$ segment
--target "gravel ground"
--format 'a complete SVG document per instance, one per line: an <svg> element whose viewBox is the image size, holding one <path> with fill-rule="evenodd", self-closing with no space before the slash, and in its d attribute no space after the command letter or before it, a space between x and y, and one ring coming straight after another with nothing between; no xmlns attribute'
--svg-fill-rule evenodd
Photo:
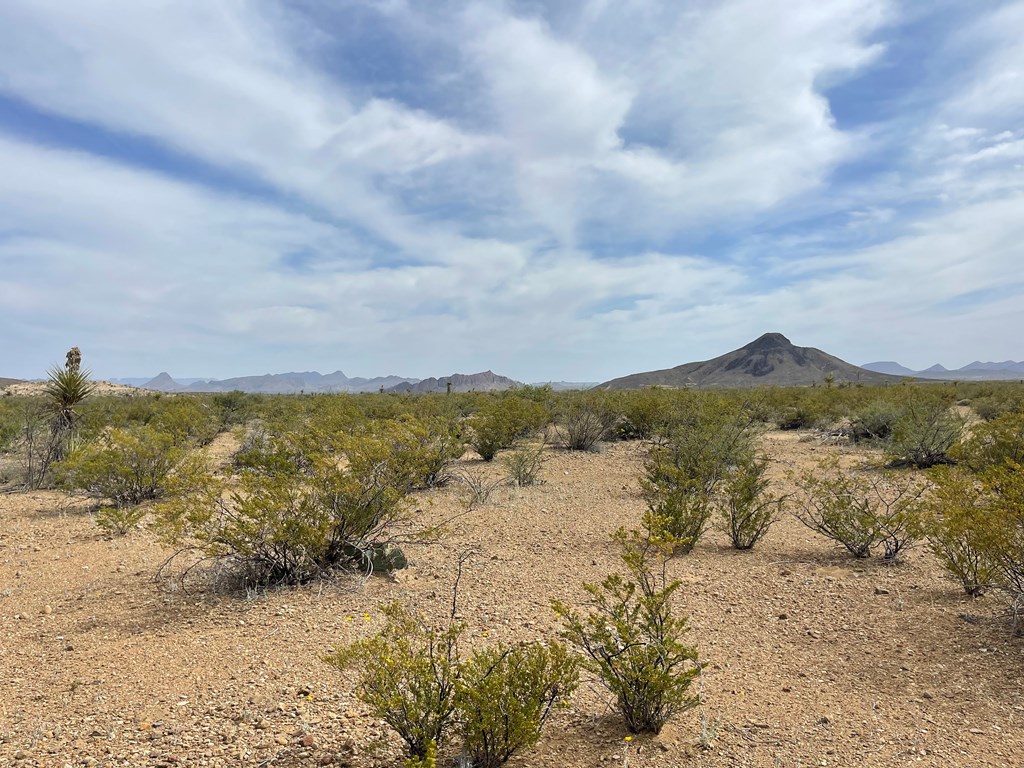
<svg viewBox="0 0 1024 768"><path fill-rule="evenodd" d="M643 448L626 442L587 455L551 451L540 487L497 490L488 504L457 517L443 542L409 550L412 566L393 580L379 577L252 594L219 594L208 588L185 592L175 578L153 579L168 554L144 530L116 540L102 536L85 505L50 492L0 494L0 766L316 766L400 766L398 742L353 696L354 681L319 661L331 647L373 633L381 624L379 605L396 598L428 614L446 616L458 555L472 551L460 587L459 608L474 643L557 637L558 625L550 600L583 601L582 581L598 581L618 566L612 531L637 524L643 508L637 482ZM685 585L676 594L677 608L691 616L691 636L707 666L701 684L705 704L671 721L658 737L626 737L602 690L587 678L567 708L554 715L539 746L511 760L511 766L988 766L1024 765L1024 641L1011 637L995 598L969 599L943 577L933 557L920 546L896 566L852 559L787 515L752 552L733 552L722 535L712 532L690 555L673 559L669 571ZM778 480L834 452L856 461L857 455L786 432L764 437ZM465 508L459 488L452 485L415 499L425 520L448 519ZM467 471L500 472L468 455L460 462Z"/></svg>

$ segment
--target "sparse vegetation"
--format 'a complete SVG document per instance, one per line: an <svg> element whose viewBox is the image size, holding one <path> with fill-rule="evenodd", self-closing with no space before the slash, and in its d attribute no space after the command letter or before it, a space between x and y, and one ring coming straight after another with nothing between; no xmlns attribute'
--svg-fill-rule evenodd
<svg viewBox="0 0 1024 768"><path fill-rule="evenodd" d="M269 440L265 446L254 450L232 481L208 473L158 507L160 526L169 542L196 546L209 557L230 560L243 569L250 580L260 583L299 583L347 565L371 572L377 564L404 563L404 556L392 551L402 529L410 537L425 533L412 530L405 496L424 478L418 436L398 422L384 422L357 435L339 436L329 443L322 442L322 436L290 435Z"/></svg>
<svg viewBox="0 0 1024 768"><path fill-rule="evenodd" d="M540 482L540 474L545 458L546 441L542 441L536 444L522 444L505 456L502 461L506 469L508 482L515 487L523 487L535 485Z"/></svg>
<svg viewBox="0 0 1024 768"><path fill-rule="evenodd" d="M599 584L585 584L584 588L591 597L591 612L584 616L563 602L555 600L554 609L565 621L565 637L583 651L590 667L613 695L627 727L633 733L649 732L658 733L670 718L697 705L700 697L690 694L690 688L700 670L696 648L682 641L689 625L686 618L675 615L670 600L681 584L667 579L665 553L640 534L619 531L616 538L624 547L622 558L629 575L612 574Z"/></svg>
<svg viewBox="0 0 1024 768"><path fill-rule="evenodd" d="M843 545L855 558L869 557L878 546L883 546L885 560L894 561L903 550L922 538L924 534L921 499L926 487L912 477L892 472L860 471L846 471L833 461L821 464L818 472L806 473L798 483L803 495L795 516L806 526Z"/></svg>

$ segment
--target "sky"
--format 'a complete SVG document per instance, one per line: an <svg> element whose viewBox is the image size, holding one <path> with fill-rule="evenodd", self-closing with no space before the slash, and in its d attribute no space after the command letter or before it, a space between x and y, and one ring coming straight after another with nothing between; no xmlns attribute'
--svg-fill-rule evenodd
<svg viewBox="0 0 1024 768"><path fill-rule="evenodd" d="M479 0L4 0L0 5L0 376L39 378L75 344L96 376L230 376L305 370L422 377L490 370L524 381L593 381L715 357L772 330L855 363L894 359L912 368L1024 358L1024 0Z"/></svg>

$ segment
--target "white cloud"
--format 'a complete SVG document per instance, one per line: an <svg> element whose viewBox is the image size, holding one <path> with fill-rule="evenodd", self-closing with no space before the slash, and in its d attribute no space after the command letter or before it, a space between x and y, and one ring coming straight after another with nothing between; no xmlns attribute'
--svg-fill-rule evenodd
<svg viewBox="0 0 1024 768"><path fill-rule="evenodd" d="M257 200L227 193L228 181L205 187L148 171L140 149L131 168L115 160L0 138L0 318L13 334L22 374L38 373L74 341L117 374L146 373L184 359L195 374L226 375L268 369L358 367L350 373L426 375L490 367L525 378L599 378L712 356L772 329L853 359L892 357L917 365L973 344L978 356L1011 357L1022 311L1003 296L1019 264L1024 183L1019 76L1024 3L1009 3L961 31L934 55L963 57L963 72L938 101L901 112L892 122L852 134L836 123L826 94L831 86L869 71L886 52L875 40L900 18L889 0L796 0L781 7L755 0L609 3L372 3L395 39L448 62L416 83L444 98L403 100L327 57L337 16L302 15L290 4L233 0L223 3L12 0L0 5L0 91L43 110L122 135L141 135L270 193ZM835 171L882 150L896 157L880 172L836 182ZM380 50L381 68L405 51ZM702 237L724 239L697 249Z"/></svg>

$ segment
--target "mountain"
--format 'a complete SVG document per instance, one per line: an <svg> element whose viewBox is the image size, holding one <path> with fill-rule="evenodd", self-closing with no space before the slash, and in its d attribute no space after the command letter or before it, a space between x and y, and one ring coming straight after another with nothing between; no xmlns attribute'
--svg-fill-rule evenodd
<svg viewBox="0 0 1024 768"><path fill-rule="evenodd" d="M161 372L157 376L141 385L143 388L156 390L163 392L177 392L184 388L182 384L176 381L166 372ZM132 383L131 386L139 386Z"/></svg>
<svg viewBox="0 0 1024 768"><path fill-rule="evenodd" d="M915 371L892 361L865 364L864 369L885 373L892 373L919 378L952 381L1017 380L1024 379L1024 362L1008 361L1001 362L987 362L975 361L958 369L948 369L940 364L936 364L924 370Z"/></svg>
<svg viewBox="0 0 1024 768"><path fill-rule="evenodd" d="M975 361L959 369L959 372L978 371L1007 372L1020 373L1024 373L1024 361L1020 362L1009 360L1001 362L987 362Z"/></svg>
<svg viewBox="0 0 1024 768"><path fill-rule="evenodd" d="M0 390L10 385L21 383L23 382L23 380L11 378L6 378L0 377Z"/></svg>
<svg viewBox="0 0 1024 768"><path fill-rule="evenodd" d="M764 386L807 386L824 381L827 375L831 375L836 383L845 382L884 383L899 381L898 377L865 370L814 348L795 346L781 333L766 333L754 341L738 349L711 360L688 363L669 369L634 374L609 381L598 386L602 389L633 389L653 386L707 388L740 388Z"/></svg>
<svg viewBox="0 0 1024 768"><path fill-rule="evenodd" d="M534 382L530 386L539 387L549 386L553 391L557 392L575 390L588 390L598 385L598 382L581 382L559 381L549 381L545 382Z"/></svg>
<svg viewBox="0 0 1024 768"><path fill-rule="evenodd" d="M880 361L866 364L860 367L870 371L892 375L905 376L915 376L916 372L894 361Z"/></svg>
<svg viewBox="0 0 1024 768"><path fill-rule="evenodd" d="M417 393L446 392L450 382L452 391L457 392L482 391L502 391L523 385L521 383L504 376L498 375L488 370L484 372L470 375L456 374L440 378L430 378L415 382L403 382L385 390L390 393Z"/></svg>
<svg viewBox="0 0 1024 768"><path fill-rule="evenodd" d="M368 378L357 377L350 378L340 371L324 375L314 371L239 377L220 380L193 380L187 384L176 381L165 372L146 382L144 387L166 392L225 392L237 390L251 393L270 394L283 394L341 392L377 392L405 382L417 382L417 379L395 376Z"/></svg>

